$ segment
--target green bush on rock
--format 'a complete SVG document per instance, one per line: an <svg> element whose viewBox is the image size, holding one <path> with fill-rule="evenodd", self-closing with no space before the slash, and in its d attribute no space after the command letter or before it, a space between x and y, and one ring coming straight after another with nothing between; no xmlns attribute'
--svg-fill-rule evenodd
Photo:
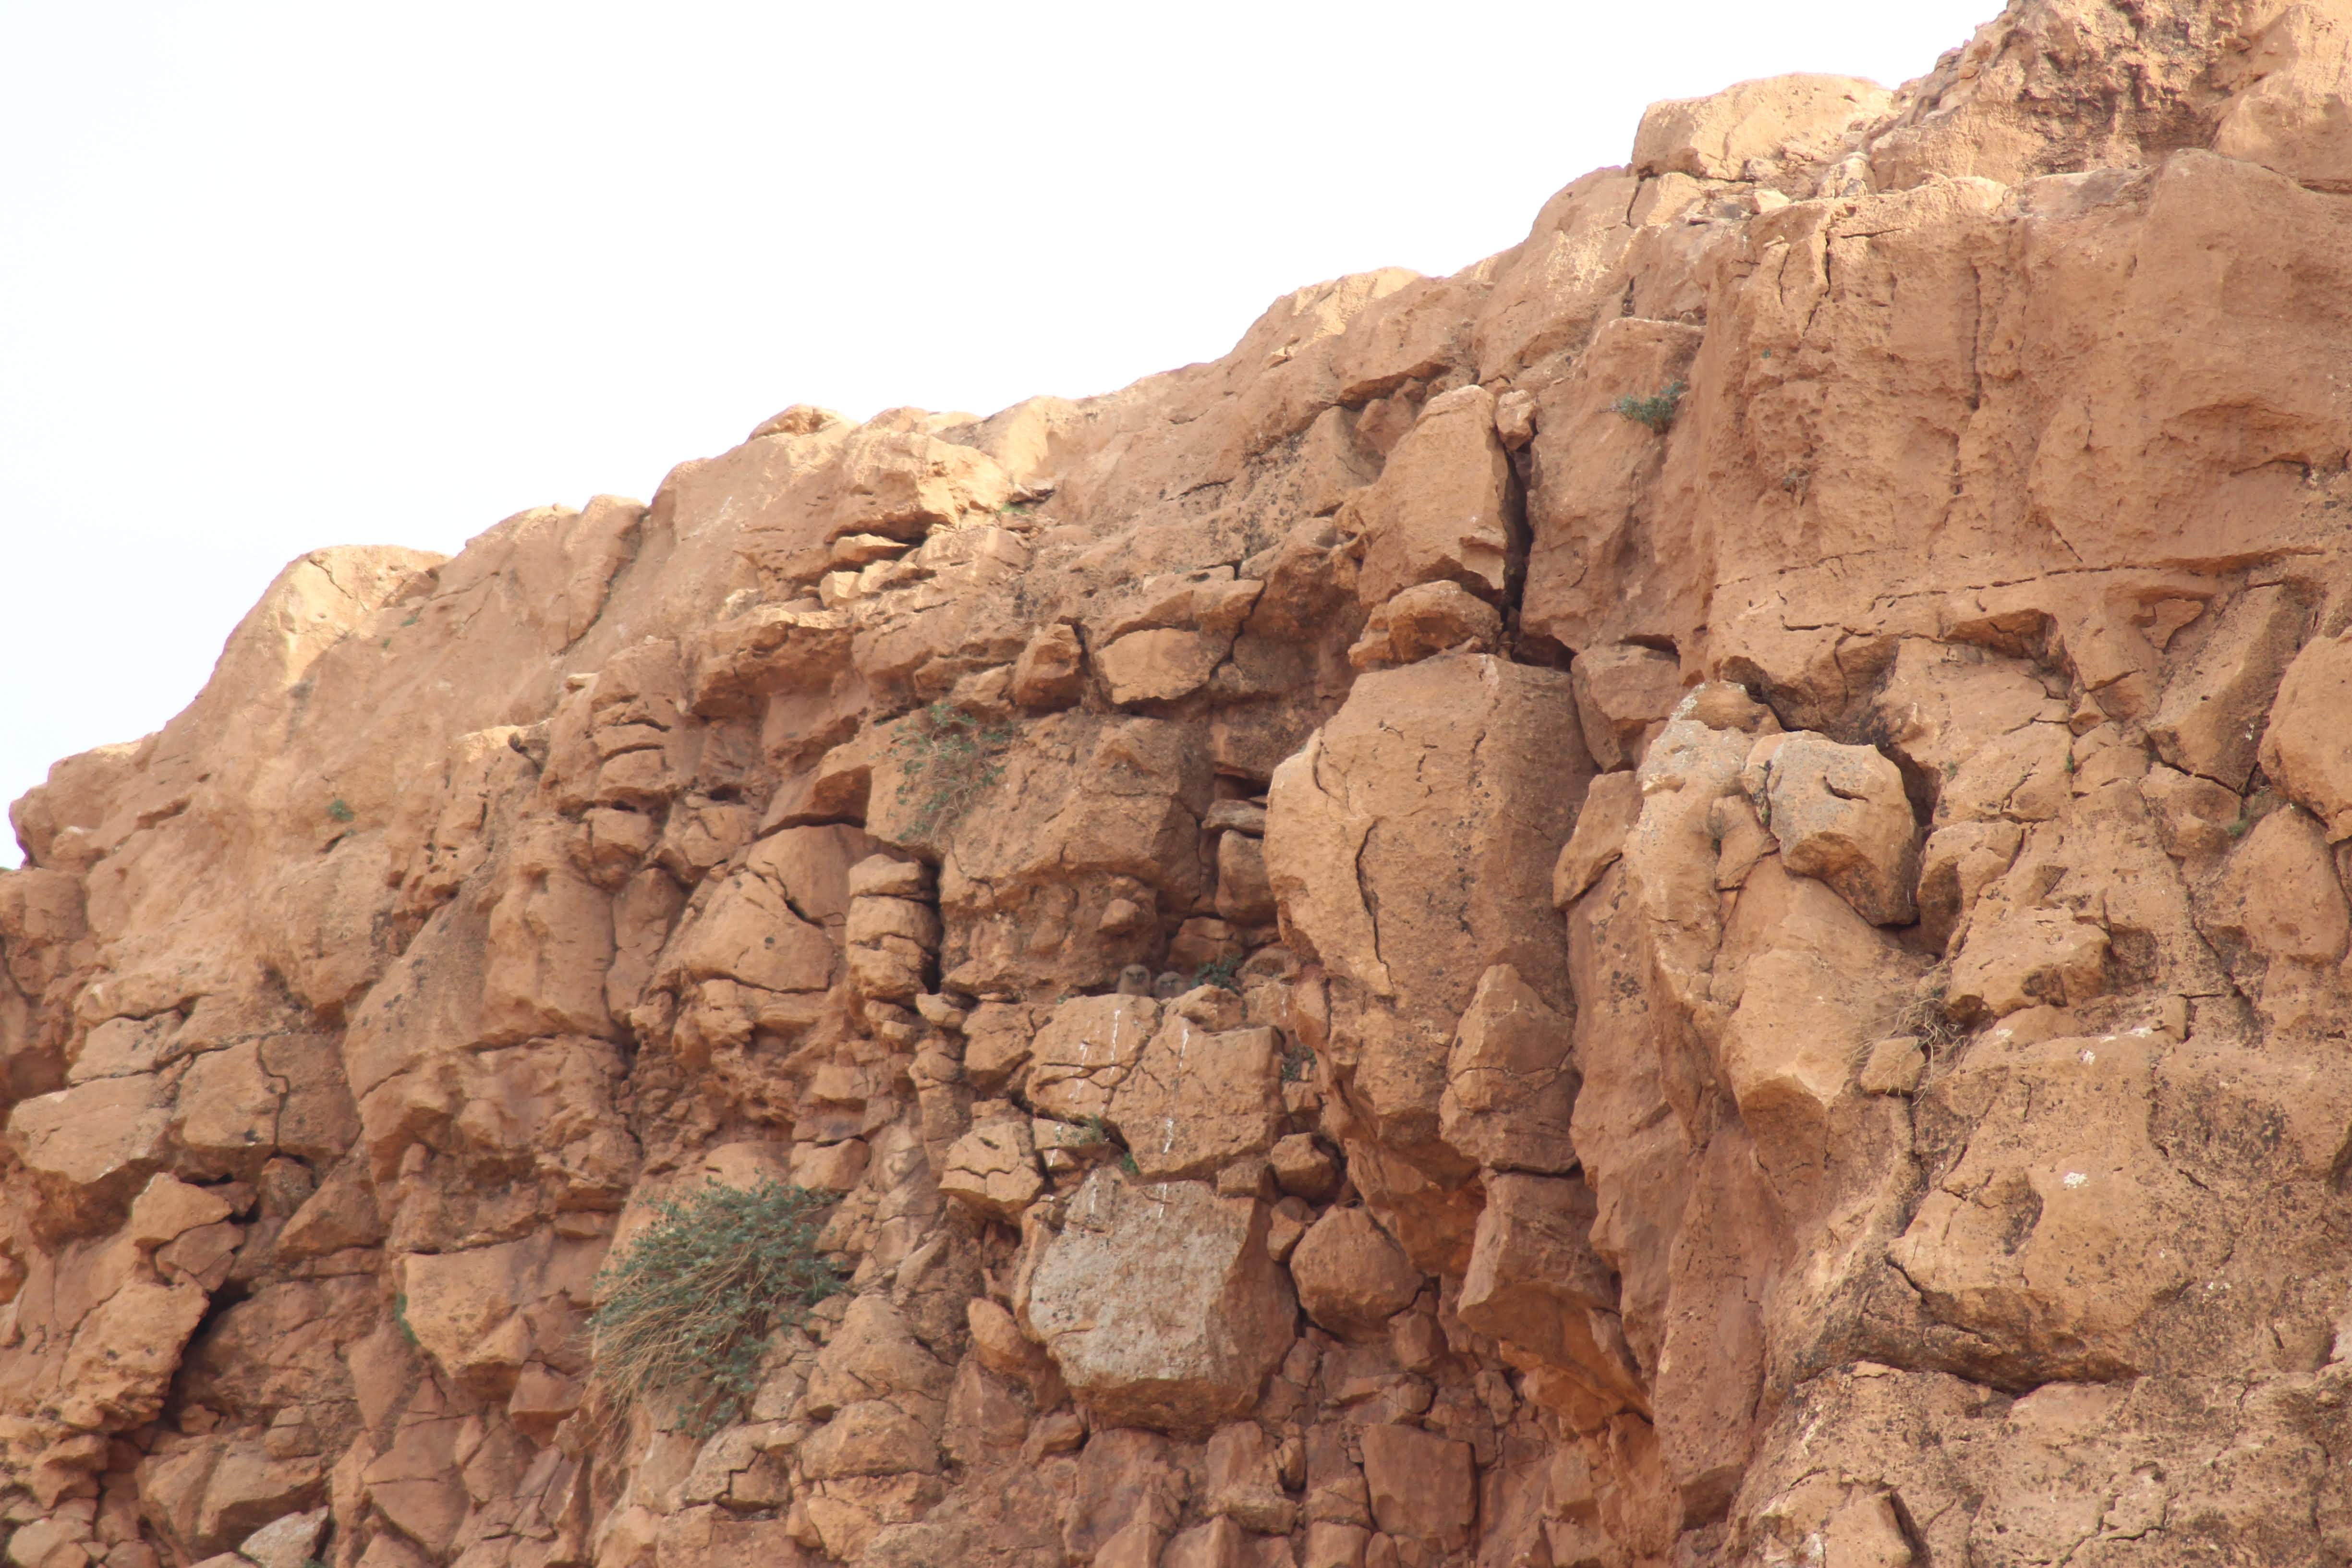
<svg viewBox="0 0 2352 1568"><path fill-rule="evenodd" d="M741 1417L758 1386L759 1370L770 1334L802 1322L810 1308L843 1288L837 1272L816 1252L826 1196L772 1179L743 1189L711 1183L681 1197L656 1202L656 1219L610 1260L598 1278L601 1300L591 1319L596 1376L617 1415L634 1405L657 1403L681 1428L703 1437Z"/></svg>

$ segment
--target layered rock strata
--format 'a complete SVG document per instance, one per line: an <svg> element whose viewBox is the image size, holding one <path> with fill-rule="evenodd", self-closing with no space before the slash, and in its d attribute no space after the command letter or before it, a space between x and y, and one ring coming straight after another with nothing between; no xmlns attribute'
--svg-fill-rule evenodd
<svg viewBox="0 0 2352 1568"><path fill-rule="evenodd" d="M12 811L27 868L0 875L0 1509L15 1568L791 1568L802 1564L1283 1568L1686 1564L2339 1563L2352 1558L2350 742L2351 4L2020 2L1908 88L1784 78L1650 111L1631 163L1570 184L1517 247L1448 279L1371 272L1279 300L1227 355L1081 403L1040 397L985 419L898 408L862 424L795 405L656 492L509 518L453 557L349 547L296 561L237 629L197 701L157 735L66 760ZM650 1407L615 1416L588 1328L605 1260L682 1191L774 1179L832 1195L821 1243L846 1288L771 1346L743 1417L705 1436Z"/></svg>

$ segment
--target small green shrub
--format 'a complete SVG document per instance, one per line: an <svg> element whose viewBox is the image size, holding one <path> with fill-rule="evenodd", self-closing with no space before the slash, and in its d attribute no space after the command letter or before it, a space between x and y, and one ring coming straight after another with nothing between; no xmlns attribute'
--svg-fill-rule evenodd
<svg viewBox="0 0 2352 1568"><path fill-rule="evenodd" d="M1193 979L1196 985L1214 985L1230 991L1238 989L1236 982L1243 957L1237 953L1206 962L1196 970Z"/></svg>
<svg viewBox="0 0 2352 1568"><path fill-rule="evenodd" d="M1119 1171L1127 1171L1128 1175L1136 1175L1136 1156L1110 1129L1110 1123L1098 1117L1080 1117L1075 1124L1087 1137L1084 1146L1105 1145L1119 1152Z"/></svg>
<svg viewBox="0 0 2352 1568"><path fill-rule="evenodd" d="M604 1300L591 1317L597 1376L619 1413L635 1405L660 1402L682 1429L705 1437L740 1417L757 1388L760 1365L771 1333L801 1323L810 1308L842 1289L842 1279L816 1250L826 1197L772 1179L749 1189L711 1184L678 1198L656 1203L656 1220L606 1265L598 1280Z"/></svg>
<svg viewBox="0 0 2352 1568"><path fill-rule="evenodd" d="M1295 1047L1285 1055L1280 1068L1281 1082L1288 1083L1306 1081L1311 1073L1314 1063L1313 1052L1304 1045Z"/></svg>
<svg viewBox="0 0 2352 1568"><path fill-rule="evenodd" d="M899 728L890 745L902 771L896 796L898 803L914 808L909 828L916 837L926 837L957 821L984 791L1002 780L1001 753L1017 736L1010 726L983 726L973 715L938 701Z"/></svg>
<svg viewBox="0 0 2352 1568"><path fill-rule="evenodd" d="M1132 1153L1116 1136L1100 1114L1081 1117L1076 1124L1087 1136L1081 1147L1091 1148L1105 1146L1116 1147L1119 1150L1118 1164L1129 1175L1139 1174L1139 1167Z"/></svg>
<svg viewBox="0 0 2352 1568"><path fill-rule="evenodd" d="M1670 428L1676 417L1680 402L1687 390L1686 384L1678 380L1648 397L1622 396L1611 405L1613 412L1627 419L1645 425L1654 432L1662 434Z"/></svg>
<svg viewBox="0 0 2352 1568"><path fill-rule="evenodd" d="M355 814L345 801L339 797L331 800L326 808L326 815L333 821L339 823L349 823L354 819Z"/></svg>
<svg viewBox="0 0 2352 1568"><path fill-rule="evenodd" d="M395 1296L393 1305L393 1316L398 1330L407 1343L413 1347L418 1346L420 1342L406 1316L407 1297L403 1293Z"/></svg>

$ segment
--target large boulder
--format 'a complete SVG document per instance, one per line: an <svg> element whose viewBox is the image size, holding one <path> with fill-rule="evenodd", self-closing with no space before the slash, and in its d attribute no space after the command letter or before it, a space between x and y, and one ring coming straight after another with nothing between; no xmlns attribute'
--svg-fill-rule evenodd
<svg viewBox="0 0 2352 1568"><path fill-rule="evenodd" d="M1375 606L1415 584L1449 580L1490 600L1502 597L1508 562L1523 532L1515 514L1515 482L1507 455L1496 434L1494 395L1475 384L1433 398L1391 455L1379 480L1351 500L1339 521L1363 534L1364 553L1358 596L1367 607Z"/></svg>
<svg viewBox="0 0 2352 1568"><path fill-rule="evenodd" d="M2307 629L2309 616L2304 595L2286 584L2273 584L2248 589L2225 606L2192 659L2168 682L2147 731L2162 759L2183 772L2218 781L2232 790L2243 790L2256 763L2265 716Z"/></svg>
<svg viewBox="0 0 2352 1568"><path fill-rule="evenodd" d="M2352 699L2352 631L2335 637L2314 639L2293 659L2279 686L2259 751L2262 766L2282 790L2320 819L2331 842L2352 837L2352 731L2343 721Z"/></svg>
<svg viewBox="0 0 2352 1568"><path fill-rule="evenodd" d="M1957 1018L1973 1021L1995 1019L2033 1005L2073 1006L2104 993L2111 938L2101 926L2064 910L2030 907L1989 900L1982 903L1954 963L1945 1004Z"/></svg>
<svg viewBox="0 0 2352 1568"><path fill-rule="evenodd" d="M1580 661L1620 645L1643 646L1665 637L1687 647L1706 619L1706 552L1677 509L1657 504L1668 449L1682 438L1676 424L1665 435L1617 411L1622 398L1677 397L1670 389L1690 383L1703 331L1691 322L1623 315L1608 310L1570 370L1539 395L1528 458L1528 552L1520 616L1520 635L1576 651Z"/></svg>
<svg viewBox="0 0 2352 1568"><path fill-rule="evenodd" d="M1270 1026L1216 1030L1172 1007L1112 1095L1107 1121L1123 1141L1145 1180L1208 1179L1234 1162L1267 1153L1279 1133L1282 1105L1279 1037Z"/></svg>
<svg viewBox="0 0 2352 1568"><path fill-rule="evenodd" d="M1014 1220L1043 1188L1031 1129L1025 1121L1007 1116L988 1121L962 1135L950 1149L939 1181L941 1194L961 1201L977 1215Z"/></svg>
<svg viewBox="0 0 2352 1568"><path fill-rule="evenodd" d="M1765 736L1752 749L1742 780L1779 844L1787 870L1825 881L1873 924L1902 925L1916 919L1919 855L1917 829L1899 769L1874 747L1839 744L1815 733Z"/></svg>
<svg viewBox="0 0 2352 1568"><path fill-rule="evenodd" d="M1072 1201L1062 1233L1046 1246L1030 1281L1026 1317L1097 1426L1132 1426L1199 1435L1255 1406L1266 1376L1281 1363L1295 1336L1296 1303L1289 1284L1265 1247L1268 1211L1255 1199L1219 1197L1205 1184L1182 1182L1133 1185L1108 1168L1096 1172Z"/></svg>
<svg viewBox="0 0 2352 1568"><path fill-rule="evenodd" d="M1457 1309L1465 1325L1508 1343L1520 1360L1561 1369L1611 1405L1641 1404L1646 1397L1619 1321L1615 1279L1591 1244L1597 1205L1583 1180L1507 1173L1489 1177L1470 1268L1465 1276Z"/></svg>
<svg viewBox="0 0 2352 1568"><path fill-rule="evenodd" d="M1383 1331L1391 1318L1412 1304L1423 1286L1423 1276L1412 1267L1404 1253L1362 1207L1329 1211L1304 1234L1291 1257L1290 1267L1304 1310L1318 1325L1342 1337L1360 1338Z"/></svg>
<svg viewBox="0 0 2352 1568"><path fill-rule="evenodd" d="M1213 859L1202 854L1201 820L1213 804L1214 758L1185 722L1075 710L1029 721L1001 753L984 732L976 757L947 767L965 769L969 805L924 828L919 809L936 785L906 770L922 758L919 743L893 752L874 769L868 826L897 843L952 839L939 872L940 912L953 935L940 954L944 968L974 991L1050 996L1107 988L1129 963L1154 961L1156 925L1106 918L1115 902L1155 901L1160 908L1189 907L1202 899ZM916 736L924 721L910 718L896 731Z"/></svg>
<svg viewBox="0 0 2352 1568"><path fill-rule="evenodd" d="M1434 1433L1395 1424L1369 1426L1362 1436L1365 1474L1374 1517L1388 1535L1416 1542L1432 1554L1458 1548L1468 1542L1476 1512L1475 1467L1472 1447Z"/></svg>
<svg viewBox="0 0 2352 1568"><path fill-rule="evenodd" d="M1441 1132L1447 1142L1465 1157L1490 1168L1557 1173L1572 1169L1578 1161L1570 1138L1570 1121L1580 1080L1572 1056L1572 1017L1549 1006L1507 964L1487 971L1459 1026L1447 1065L1447 1082L1440 1108Z"/></svg>
<svg viewBox="0 0 2352 1568"><path fill-rule="evenodd" d="M1563 1015L1570 1007L1564 938L1551 904L1550 874L1591 772L1566 674L1460 653L1362 677L1338 714L1276 772L1268 799L1265 862L1292 951L1319 961L1331 980L1330 1046L1347 1088L1387 1142L1466 1171L1437 1141L1453 1037L1482 976L1507 964L1542 1005Z"/></svg>
<svg viewBox="0 0 2352 1568"><path fill-rule="evenodd" d="M1038 1112L1076 1122L1108 1111L1113 1095L1131 1073L1158 1028L1162 1009L1152 997L1115 994L1066 999L1031 1041L1024 1094Z"/></svg>
<svg viewBox="0 0 2352 1568"><path fill-rule="evenodd" d="M2205 925L2213 934L2244 945L2268 958L2283 958L2314 965L2333 965L2345 955L2348 937L2352 937L2352 912L2336 873L2335 859L2318 825L2305 812L2290 807L2267 815L2243 836L2213 890L2212 908Z"/></svg>
<svg viewBox="0 0 2352 1568"><path fill-rule="evenodd" d="M1848 1187L1868 1188L1889 1159L1880 1114L1864 1101L1855 1076L1873 1038L1910 1003L1916 968L1894 936L1871 926L1829 888L1767 859L1750 875L1727 925L1719 972L1733 1011L1719 1025L1717 1068L1755 1143L1757 1158L1787 1214L1810 1218Z"/></svg>
<svg viewBox="0 0 2352 1568"><path fill-rule="evenodd" d="M161 1082L152 1074L99 1079L20 1102L9 1114L5 1135L16 1158L37 1176L90 1210L128 1196L158 1166L170 1119Z"/></svg>
<svg viewBox="0 0 2352 1568"><path fill-rule="evenodd" d="M2322 189L2340 190L2352 181L2352 56L2341 14L2326 6L2297 5L2272 9L2272 19L2249 49L2252 83L2232 100L2219 124L2213 147L2227 156L2258 163Z"/></svg>
<svg viewBox="0 0 2352 1568"><path fill-rule="evenodd" d="M1675 656L1630 643L1580 652L1570 668L1583 735L1600 768L1611 772L1638 764L1648 740L1663 724L1683 694L1679 661Z"/></svg>

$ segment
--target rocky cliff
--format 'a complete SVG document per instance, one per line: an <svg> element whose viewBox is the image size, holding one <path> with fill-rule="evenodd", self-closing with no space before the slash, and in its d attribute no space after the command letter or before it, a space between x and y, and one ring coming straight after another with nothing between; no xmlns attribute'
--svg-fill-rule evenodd
<svg viewBox="0 0 2352 1568"><path fill-rule="evenodd" d="M27 868L0 875L0 1503L15 1568L798 1568L824 1563L1038 1568L2341 1563L2352 1558L2352 989L2345 973L2352 855L2352 0L2021 0L1907 89L1791 77L1650 110L1629 164L1569 184L1518 247L1450 279L1378 271L1280 299L1226 355L1083 403L1040 397L992 416L788 409L655 494L511 517L454 557L330 549L293 563L236 632L203 695L158 735L67 760L12 813ZM617 1388L593 1320L624 1256L683 1200L784 1183L824 1194L818 1250L843 1287L760 1344L744 1394L715 1422Z"/></svg>

